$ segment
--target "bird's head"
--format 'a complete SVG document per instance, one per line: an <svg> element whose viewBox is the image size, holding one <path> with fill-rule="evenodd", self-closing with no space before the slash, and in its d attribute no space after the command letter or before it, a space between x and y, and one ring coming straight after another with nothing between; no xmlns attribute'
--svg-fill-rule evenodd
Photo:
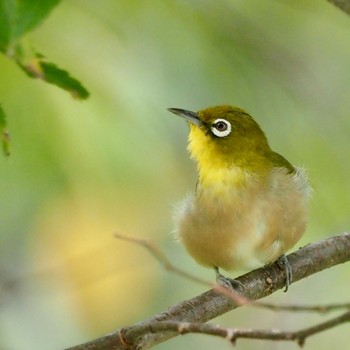
<svg viewBox="0 0 350 350"><path fill-rule="evenodd" d="M212 107L195 112L176 108L169 108L168 110L173 113L186 119L190 124L189 144L188 148L192 157L198 162L199 169L209 167L220 168L237 166L245 170L257 172L262 171L269 166L269 158L272 152L267 139L264 133L257 122L245 111L237 107L224 105L220 106Z"/></svg>

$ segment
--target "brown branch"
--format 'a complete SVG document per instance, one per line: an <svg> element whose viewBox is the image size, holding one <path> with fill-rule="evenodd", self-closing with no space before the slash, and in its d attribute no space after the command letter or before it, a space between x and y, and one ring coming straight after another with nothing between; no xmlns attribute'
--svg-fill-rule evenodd
<svg viewBox="0 0 350 350"><path fill-rule="evenodd" d="M139 245L149 251L154 258L169 272L174 273L191 281L197 282L207 286L212 287L218 292L232 299L237 305L242 306L246 304L256 307L263 308L275 311L304 312L311 312L324 313L344 309L350 309L350 303L331 304L323 305L279 305L263 302L253 302L250 300L237 293L235 294L221 286L199 278L192 274L173 265L168 258L152 241L124 235L125 234L115 233L114 236L115 238Z"/></svg>
<svg viewBox="0 0 350 350"><path fill-rule="evenodd" d="M173 331L178 334L199 333L217 336L224 338L235 344L237 339L242 338L282 341L296 341L298 345L303 346L307 338L311 336L337 326L343 323L350 321L350 311L348 311L339 316L324 322L320 323L308 328L297 331L265 330L244 329L228 328L212 324L193 323L170 321L156 322L149 324L145 330L145 332L152 333L163 331Z"/></svg>
<svg viewBox="0 0 350 350"><path fill-rule="evenodd" d="M236 308L237 304L230 298L212 289L190 300L184 301L157 315L150 319L119 330L87 343L68 348L71 350L117 350L146 349L175 336L179 333L169 328L153 332L148 331L153 324L162 321L198 323L204 323L220 315ZM288 256L288 260L291 266L293 275L293 283L323 270L350 260L350 233L344 233L307 246ZM244 298L255 300L265 297L284 287L284 273L276 263L256 270L237 278L245 287Z"/></svg>
<svg viewBox="0 0 350 350"><path fill-rule="evenodd" d="M149 240L132 237L123 235L118 233L114 233L114 237L118 239L123 240L130 242L135 243L147 249L152 255L154 257L163 265L166 270L177 274L182 277L207 286L208 287L213 287L213 283L197 277L173 265L163 252Z"/></svg>
<svg viewBox="0 0 350 350"><path fill-rule="evenodd" d="M267 303L259 302L255 302L250 305L254 306L271 310L276 311L300 312L314 312L323 314L328 312L341 310L348 309L350 310L350 303L329 304L325 305L279 305Z"/></svg>
<svg viewBox="0 0 350 350"><path fill-rule="evenodd" d="M200 278L181 269L172 264L165 254L152 242L150 240L142 239L134 237L127 236L119 233L115 233L114 236L115 238L137 244L141 246L150 252L153 257L168 271L174 273L191 281L202 284L208 287L214 288L218 292L232 299L237 305L242 306L251 302L251 301L233 290L228 290L222 286L205 280Z"/></svg>

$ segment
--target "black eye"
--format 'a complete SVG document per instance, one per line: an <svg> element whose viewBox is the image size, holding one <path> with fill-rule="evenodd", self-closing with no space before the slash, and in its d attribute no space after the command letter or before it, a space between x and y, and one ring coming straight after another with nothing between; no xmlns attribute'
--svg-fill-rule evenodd
<svg viewBox="0 0 350 350"><path fill-rule="evenodd" d="M228 125L225 122L221 121L219 122L217 122L214 126L217 130L223 132L221 131L226 131L228 129Z"/></svg>

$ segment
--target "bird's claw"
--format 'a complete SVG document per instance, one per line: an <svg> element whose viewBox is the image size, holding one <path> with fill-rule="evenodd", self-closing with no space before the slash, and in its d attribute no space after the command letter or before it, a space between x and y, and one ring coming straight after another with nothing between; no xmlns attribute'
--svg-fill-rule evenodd
<svg viewBox="0 0 350 350"><path fill-rule="evenodd" d="M287 292L290 285L292 281L292 270L286 255L283 254L282 256L278 258L277 263L280 268L284 271L285 275L285 287L284 292Z"/></svg>
<svg viewBox="0 0 350 350"><path fill-rule="evenodd" d="M217 267L215 267L216 277L216 283L223 287L230 290L240 290L245 289L244 285L239 281L238 280L229 278L222 275Z"/></svg>

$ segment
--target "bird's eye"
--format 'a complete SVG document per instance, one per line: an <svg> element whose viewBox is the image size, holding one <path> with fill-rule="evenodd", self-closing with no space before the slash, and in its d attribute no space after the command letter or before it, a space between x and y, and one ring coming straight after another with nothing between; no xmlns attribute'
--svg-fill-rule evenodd
<svg viewBox="0 0 350 350"><path fill-rule="evenodd" d="M228 128L226 123L222 122L219 122L215 124L215 127L218 131L223 132L221 131L226 131L227 129Z"/></svg>
<svg viewBox="0 0 350 350"><path fill-rule="evenodd" d="M231 132L231 123L224 119L216 119L212 125L211 130L215 136L222 137L228 136Z"/></svg>

